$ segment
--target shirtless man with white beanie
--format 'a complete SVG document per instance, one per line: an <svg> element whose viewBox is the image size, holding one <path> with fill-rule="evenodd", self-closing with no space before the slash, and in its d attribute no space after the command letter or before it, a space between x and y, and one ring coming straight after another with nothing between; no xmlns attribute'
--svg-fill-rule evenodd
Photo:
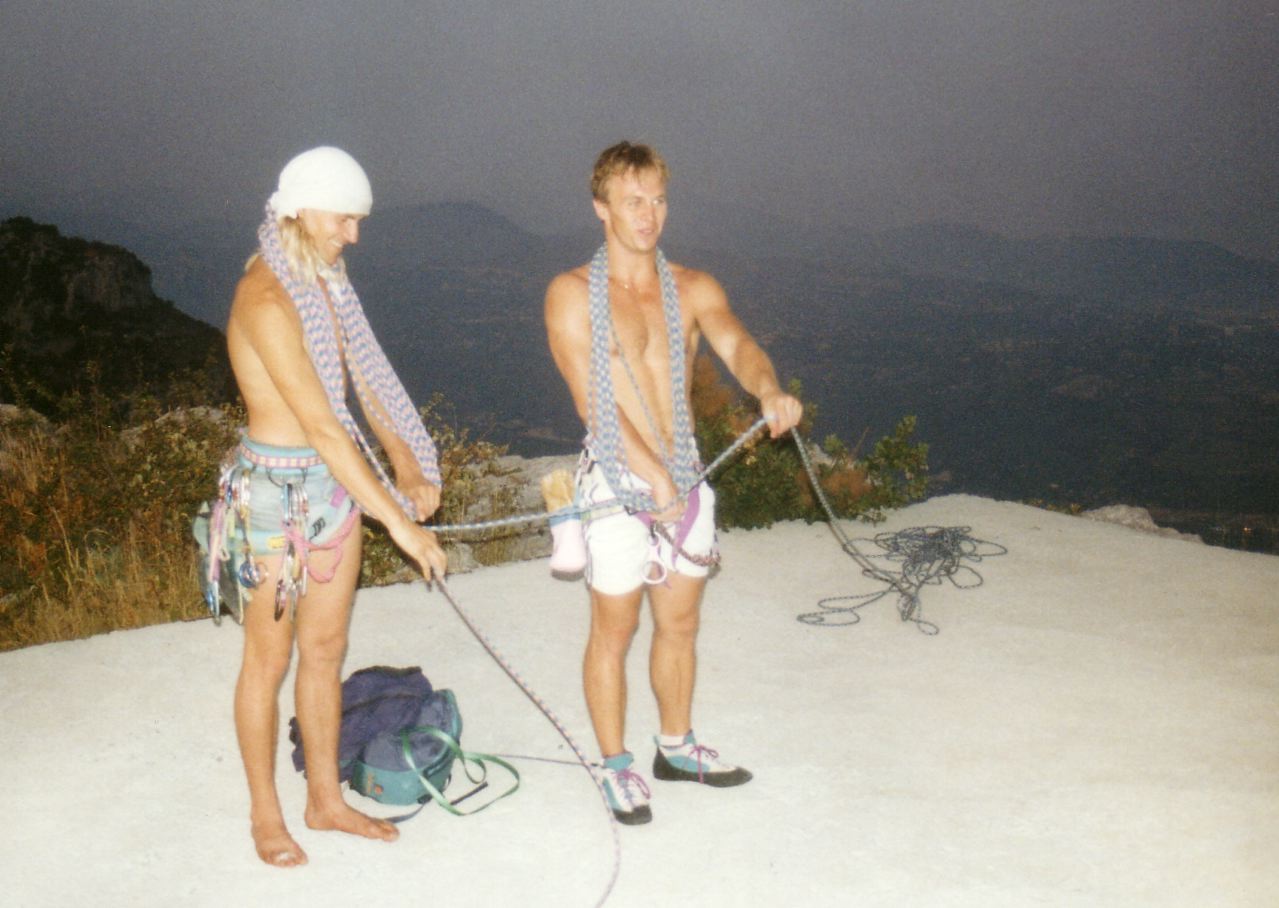
<svg viewBox="0 0 1279 908"><path fill-rule="evenodd" d="M363 168L346 152L326 145L297 155L282 171L259 232L259 246L237 288L226 328L230 359L249 419L233 468L223 478L236 489L238 506L226 518L246 540L240 574L255 582L244 615L244 656L235 694L235 723L249 788L252 835L259 858L278 867L304 864L308 858L286 827L275 783L279 715L278 692L297 644L295 702L307 766L305 822L310 829L342 831L389 842L399 835L392 824L363 815L345 802L339 784L337 758L341 705L340 677L361 556L360 513L379 521L428 579L445 574L446 558L434 535L417 524L438 509L441 487L434 446L370 329L345 272L342 249L358 240L360 222L371 210L372 192ZM345 403L353 389L395 475L391 482Z"/></svg>

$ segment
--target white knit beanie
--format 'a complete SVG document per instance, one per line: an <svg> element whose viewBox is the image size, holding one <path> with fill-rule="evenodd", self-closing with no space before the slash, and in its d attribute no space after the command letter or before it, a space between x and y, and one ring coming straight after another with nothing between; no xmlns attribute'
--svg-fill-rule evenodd
<svg viewBox="0 0 1279 908"><path fill-rule="evenodd" d="M277 192L272 194L269 203L279 218L296 217L300 209L312 209L343 214L366 215L371 211L372 195L369 179L357 161L347 153L335 147L321 146L299 154L286 164L280 174Z"/></svg>

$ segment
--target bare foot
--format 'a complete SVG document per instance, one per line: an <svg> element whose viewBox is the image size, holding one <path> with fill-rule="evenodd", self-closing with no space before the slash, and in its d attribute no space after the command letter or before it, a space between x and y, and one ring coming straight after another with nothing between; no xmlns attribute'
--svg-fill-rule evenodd
<svg viewBox="0 0 1279 908"><path fill-rule="evenodd" d="M330 809L308 806L305 813L305 822L308 827L315 830L334 830L388 842L395 841L399 836L399 831L395 825L387 821L375 819L359 812L343 802Z"/></svg>
<svg viewBox="0 0 1279 908"><path fill-rule="evenodd" d="M258 855L266 863L279 867L291 867L305 865L308 859L305 853L289 834L283 824L276 823L259 825L253 824L252 833Z"/></svg>

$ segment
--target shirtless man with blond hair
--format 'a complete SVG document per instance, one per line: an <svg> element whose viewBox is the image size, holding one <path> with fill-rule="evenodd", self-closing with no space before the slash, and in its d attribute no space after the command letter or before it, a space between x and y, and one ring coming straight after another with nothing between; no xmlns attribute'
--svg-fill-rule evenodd
<svg viewBox="0 0 1279 908"><path fill-rule="evenodd" d="M284 168L259 233L260 246L237 287L227 326L230 359L248 414L247 430L230 472L223 477L237 492L229 546L244 538L244 560L239 572L255 579L244 615L244 657L235 693L235 723L249 788L252 835L259 858L278 867L304 864L308 858L286 828L275 783L279 715L278 692L297 644L295 704L304 746L307 793L304 821L311 830L337 830L391 842L399 835L393 825L359 813L345 802L340 788L337 757L341 706L340 678L361 557L360 512L378 521L428 578L444 575L447 560L434 535L417 525L439 507L440 483L434 446L372 335L345 273L341 252L358 240L360 220L370 212L372 197L367 177L354 159L339 149L322 146L297 156ZM354 390L395 474L391 484L346 406L347 390Z"/></svg>
<svg viewBox="0 0 1279 908"><path fill-rule="evenodd" d="M649 665L660 720L652 772L658 780L698 782L722 788L750 780L750 772L718 759L718 752L698 743L691 728L700 599L715 554L714 497L708 485L695 483L699 467L688 398L694 357L703 336L744 390L757 398L774 438L799 423L802 403L781 389L772 362L735 316L719 283L706 273L668 263L657 247L667 214L667 165L651 147L624 142L606 149L597 160L591 186L595 211L602 224L605 242L591 263L557 276L546 290L545 313L550 349L587 430L586 450L577 483L582 503L615 502L617 507L589 515L585 528L591 621L583 668L586 701L603 758L602 777L616 818L629 825L651 821L650 791L624 741L626 695L625 660L647 589L654 625Z"/></svg>

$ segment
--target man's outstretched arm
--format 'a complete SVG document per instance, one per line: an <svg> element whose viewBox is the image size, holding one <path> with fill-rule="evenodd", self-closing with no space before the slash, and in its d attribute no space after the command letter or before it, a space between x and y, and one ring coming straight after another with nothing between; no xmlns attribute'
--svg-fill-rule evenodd
<svg viewBox="0 0 1279 908"><path fill-rule="evenodd" d="M778 437L799 423L802 416L802 405L799 400L782 389L770 358L749 333L730 307L724 290L712 276L699 272L690 275L688 292L699 330L742 388L759 400L762 414L767 417L771 437Z"/></svg>

